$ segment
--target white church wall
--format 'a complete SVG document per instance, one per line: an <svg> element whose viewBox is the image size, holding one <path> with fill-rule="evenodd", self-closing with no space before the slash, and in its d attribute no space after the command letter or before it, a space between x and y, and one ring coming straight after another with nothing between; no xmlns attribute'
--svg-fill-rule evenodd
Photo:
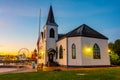
<svg viewBox="0 0 120 80"><path fill-rule="evenodd" d="M38 59L38 63L41 63L46 64L47 61L46 56L46 43L44 42L40 42L39 46L40 44L40 50L41 58ZM41 53L42 53L42 54L41 55Z"/></svg>
<svg viewBox="0 0 120 80"><path fill-rule="evenodd" d="M55 50L56 50L56 41L58 38L58 27L54 26L46 25L46 41L45 39L46 43L47 47L46 45L46 50L49 50L51 48ZM54 33L55 37L54 38L50 38L50 29L53 28L54 29ZM45 62L46 64L48 61L48 54L46 52L45 57L46 55ZM55 56L54 57L55 59Z"/></svg>
<svg viewBox="0 0 120 80"><path fill-rule="evenodd" d="M47 48L46 46L47 50L51 48L56 49L56 41L58 38L58 29L57 28L59 27L54 26L46 25L44 28L46 32L46 40L45 40L47 43ZM53 28L55 33L53 34L55 34L55 38L50 38L49 36L51 27L52 28Z"/></svg>
<svg viewBox="0 0 120 80"><path fill-rule="evenodd" d="M82 65L85 66L90 66L94 65L92 66L96 65L97 66L102 65L100 66L105 65L110 65L110 63L108 51L108 40L103 39L91 38L86 37L82 37L81 39L82 51ZM99 48L100 46L100 51L101 59L93 59L93 46L95 43L98 44ZM89 49L89 51L86 50Z"/></svg>
<svg viewBox="0 0 120 80"><path fill-rule="evenodd" d="M55 41L56 43L55 39L51 38L47 39L47 50L51 49L49 48L56 49L56 46Z"/></svg>
<svg viewBox="0 0 120 80"><path fill-rule="evenodd" d="M67 65L66 60L67 62L66 56L67 58L66 54L67 56L66 52L67 54L66 50L67 52L66 45L66 38L63 39L57 42L58 52L58 59L55 60L61 65ZM63 59L60 59L59 56L59 50L61 44L63 48Z"/></svg>
<svg viewBox="0 0 120 80"><path fill-rule="evenodd" d="M79 37L68 37L68 65L71 66L81 66L82 62L81 48L81 38ZM73 42L76 46L76 59L72 59L72 46Z"/></svg>
<svg viewBox="0 0 120 80"><path fill-rule="evenodd" d="M46 25L46 35L47 33L46 37L49 38L50 29L53 28L55 33L55 40L59 39L58 38L58 27L56 26Z"/></svg>

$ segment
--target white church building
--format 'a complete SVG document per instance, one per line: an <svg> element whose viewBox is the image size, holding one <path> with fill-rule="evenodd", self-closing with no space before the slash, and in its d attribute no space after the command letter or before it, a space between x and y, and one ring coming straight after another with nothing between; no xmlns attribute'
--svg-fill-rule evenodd
<svg viewBox="0 0 120 80"><path fill-rule="evenodd" d="M51 65L55 63L57 63L61 66L106 66L110 65L109 55L108 52L108 38L103 35L90 27L88 25L84 24L81 25L76 28L65 34L59 34L58 31L58 25L55 21L52 7L51 5L50 7L46 23L43 28L43 32L40 33L39 50L39 54L38 63L43 63L45 65Z"/></svg>

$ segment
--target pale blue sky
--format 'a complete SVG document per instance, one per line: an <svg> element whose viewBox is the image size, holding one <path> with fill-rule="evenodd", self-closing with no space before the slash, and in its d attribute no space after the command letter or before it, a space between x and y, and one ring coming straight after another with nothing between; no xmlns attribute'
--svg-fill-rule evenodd
<svg viewBox="0 0 120 80"><path fill-rule="evenodd" d="M21 48L25 48L24 47L29 49L32 50L36 47L36 43L38 34L38 23L39 11L40 7L42 11L41 25L42 29L44 25L45 24L49 9L50 3L52 4L55 18L56 21L59 26L59 33L65 33L81 25L82 24L86 24L99 32L103 34L109 38L109 42L113 42L117 39L120 39L120 0L0 0L0 51L17 51Z"/></svg>

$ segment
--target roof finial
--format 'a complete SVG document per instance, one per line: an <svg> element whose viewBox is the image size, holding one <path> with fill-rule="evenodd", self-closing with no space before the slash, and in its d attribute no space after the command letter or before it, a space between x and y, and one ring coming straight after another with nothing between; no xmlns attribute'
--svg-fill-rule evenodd
<svg viewBox="0 0 120 80"><path fill-rule="evenodd" d="M52 5L52 0L50 0L50 5Z"/></svg>

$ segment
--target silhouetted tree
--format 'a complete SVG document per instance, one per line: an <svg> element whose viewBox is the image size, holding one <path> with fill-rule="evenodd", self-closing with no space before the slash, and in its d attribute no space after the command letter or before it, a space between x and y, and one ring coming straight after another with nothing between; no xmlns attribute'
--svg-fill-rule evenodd
<svg viewBox="0 0 120 80"><path fill-rule="evenodd" d="M120 39L118 39L113 43L110 42L108 45L109 49L115 53L120 57Z"/></svg>
<svg viewBox="0 0 120 80"><path fill-rule="evenodd" d="M119 57L116 53L112 52L110 54L110 60L111 64L115 65L119 65L119 60L120 62Z"/></svg>
<svg viewBox="0 0 120 80"><path fill-rule="evenodd" d="M109 48L112 52L113 50L114 44L110 42L108 45Z"/></svg>
<svg viewBox="0 0 120 80"><path fill-rule="evenodd" d="M119 39L117 40L116 40L114 44L113 50L117 55L118 53L119 58L120 56L120 39Z"/></svg>
<svg viewBox="0 0 120 80"><path fill-rule="evenodd" d="M111 50L110 54L110 58L111 64L116 65L120 65L120 39L118 39L113 43L110 42L108 45L109 49Z"/></svg>

